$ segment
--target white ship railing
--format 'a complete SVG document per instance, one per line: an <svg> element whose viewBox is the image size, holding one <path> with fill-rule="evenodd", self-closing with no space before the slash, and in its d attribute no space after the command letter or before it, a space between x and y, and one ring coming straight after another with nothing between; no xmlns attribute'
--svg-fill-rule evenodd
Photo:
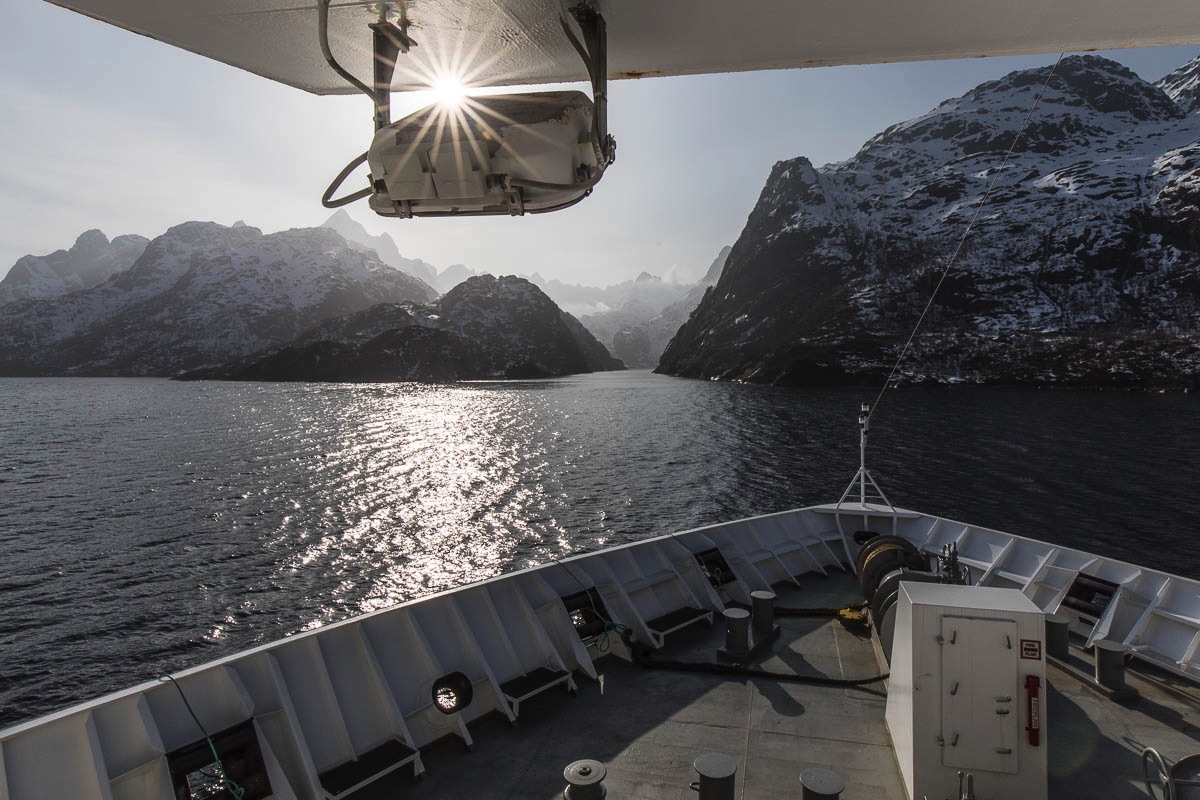
<svg viewBox="0 0 1200 800"><path fill-rule="evenodd" d="M569 685L570 676L597 676L593 661L598 643L612 636L580 638L563 597L600 597L609 620L646 645L657 646L672 630L720 611L729 602L749 603L749 593L807 574L850 569L848 543L837 526L838 504L767 515L683 532L565 559L410 602L303 633L176 674L179 684L208 732L252 724L276 798L324 798L323 781L341 766L391 742L410 750L420 772L419 749L447 735L472 743L468 722L491 712L515 721L531 675L550 675L548 685ZM1093 640L1104 638L1129 644L1135 656L1200 683L1200 582L1046 543L905 510L861 508L867 526L892 528L931 555L953 542L977 584L1017 588L1047 612L1073 612L1075 630ZM0 732L0 800L47 798L133 800L175 797L168 755L201 739L174 685L155 680ZM1071 611L1064 602L1080 574L1115 586L1110 602L1095 620ZM454 714L441 713L430 698L434 681L458 671L472 683L475 701Z"/></svg>

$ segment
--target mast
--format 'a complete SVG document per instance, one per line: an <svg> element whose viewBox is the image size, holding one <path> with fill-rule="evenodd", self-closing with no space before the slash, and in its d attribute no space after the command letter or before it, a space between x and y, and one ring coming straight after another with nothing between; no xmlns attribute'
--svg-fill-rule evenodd
<svg viewBox="0 0 1200 800"><path fill-rule="evenodd" d="M872 476L866 465L866 449L870 425L871 405L863 402L860 407L859 425L860 431L860 464L857 472L843 493L835 508L835 519L850 564L854 564L854 560L850 550L847 533L842 521L842 513L850 513L857 518L861 514L861 524L864 529L869 527L871 514L881 514L890 515L892 519L892 533L896 532L897 518L896 509L886 497ZM857 493L857 503L852 499Z"/></svg>
<svg viewBox="0 0 1200 800"><path fill-rule="evenodd" d="M862 403L859 420L860 430L860 465L858 474L860 487L859 496L860 505L866 506L866 485L867 475L865 455L868 434L871 405Z"/></svg>

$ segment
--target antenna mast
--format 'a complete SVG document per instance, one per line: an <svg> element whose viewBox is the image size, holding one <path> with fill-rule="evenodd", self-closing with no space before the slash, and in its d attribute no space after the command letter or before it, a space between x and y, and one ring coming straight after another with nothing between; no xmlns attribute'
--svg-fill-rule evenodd
<svg viewBox="0 0 1200 800"><path fill-rule="evenodd" d="M862 403L859 417L860 437L860 466L855 476L843 494L838 504L841 508L853 495L857 486L858 504L862 510L866 512L868 504L873 503L885 507L889 511L894 512L894 508L888 500L868 470L866 464L866 449L870 425L871 405L867 403Z"/></svg>

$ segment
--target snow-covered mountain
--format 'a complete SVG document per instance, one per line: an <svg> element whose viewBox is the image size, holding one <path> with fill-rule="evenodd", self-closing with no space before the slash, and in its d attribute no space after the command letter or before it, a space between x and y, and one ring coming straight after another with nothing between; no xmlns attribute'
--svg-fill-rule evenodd
<svg viewBox="0 0 1200 800"><path fill-rule="evenodd" d="M181 376L185 379L336 381L454 380L500 378L540 378L624 368L575 319L561 309L536 286L523 278L483 276L469 277L433 304L383 304L322 322L285 347L259 353L224 366L197 370Z"/></svg>
<svg viewBox="0 0 1200 800"><path fill-rule="evenodd" d="M1200 114L1196 114L1198 58L1153 85L1111 60L1075 55L1061 62L1003 172L998 170L1051 68L1015 71L872 137L850 160L818 168L802 157L775 165L720 278L664 353L659 370L673 374L784 383L875 382L887 373L990 184L995 187L945 281L903 370L910 376L950 380L1128 385L1193 383L1200 372Z"/></svg>
<svg viewBox="0 0 1200 800"><path fill-rule="evenodd" d="M1200 58L1197 58L1175 70L1158 81L1155 85L1159 87L1181 107L1186 113L1195 114L1200 114Z"/></svg>
<svg viewBox="0 0 1200 800"><path fill-rule="evenodd" d="M343 209L339 209L320 226L338 232L345 240L353 245L358 245L374 252L383 262L420 279L441 292L447 290L442 288L437 269L423 260L407 258L401 255L395 242L388 233L377 236L369 234L363 226L355 220Z"/></svg>
<svg viewBox="0 0 1200 800"><path fill-rule="evenodd" d="M635 279L604 287L571 284L534 274L527 277L565 311L577 317L590 333L615 352L621 350L623 359L632 367L653 367L670 338L698 301L705 287L715 282L715 278L695 284L667 281L644 272ZM338 210L322 225L338 232L351 243L375 252L384 262L423 279L441 293L447 293L463 282L482 273L462 264L453 264L441 270L419 259L410 259L401 255L395 242L388 233L375 237L343 210ZM677 306L686 305L681 314Z"/></svg>
<svg viewBox="0 0 1200 800"><path fill-rule="evenodd" d="M205 364L221 362L289 341L324 319L356 311L381 302L429 301L437 295L427 284L380 261L374 254L349 245L340 235L326 228L296 229L264 236L259 229L240 224L228 227L206 222L188 222L172 228L149 243L131 266L91 288L48 299L23 300L0 306L0 375L169 375Z"/></svg>
<svg viewBox="0 0 1200 800"><path fill-rule="evenodd" d="M52 298L95 286L114 274L129 268L145 249L150 240L138 235L120 235L111 241L99 230L90 230L80 235L70 250L59 250L44 256L27 255L19 259L0 282L0 305L22 300Z"/></svg>

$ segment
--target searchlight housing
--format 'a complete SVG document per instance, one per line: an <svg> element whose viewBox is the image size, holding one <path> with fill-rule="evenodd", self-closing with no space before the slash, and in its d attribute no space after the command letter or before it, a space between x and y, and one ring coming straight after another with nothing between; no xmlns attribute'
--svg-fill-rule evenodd
<svg viewBox="0 0 1200 800"><path fill-rule="evenodd" d="M563 31L583 60L592 83L593 99L578 91L557 91L466 97L458 108L433 104L394 123L390 121L390 88L397 58L418 44L408 34L409 23L405 11L396 25L381 11L379 21L370 25L374 35L375 71L373 88L365 85L340 66L329 49L327 27L329 0L318 0L320 45L329 65L373 100L376 130L370 149L346 166L324 193L322 204L333 209L367 197L370 208L382 216L405 218L543 213L570 207L589 195L615 157L615 140L607 131L606 63L606 31L603 17L588 5L577 5L569 13L582 35L582 42L565 15L559 18ZM365 162L369 170L369 186L340 198L332 198L350 174Z"/></svg>

